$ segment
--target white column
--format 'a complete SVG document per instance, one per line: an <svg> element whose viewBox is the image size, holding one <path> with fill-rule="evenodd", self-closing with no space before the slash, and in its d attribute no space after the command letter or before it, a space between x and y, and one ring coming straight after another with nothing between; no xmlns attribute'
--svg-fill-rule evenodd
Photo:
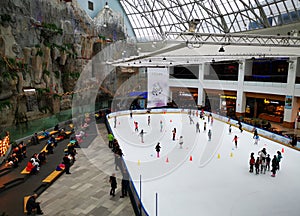
<svg viewBox="0 0 300 216"><path fill-rule="evenodd" d="M204 106L205 104L205 96L203 86L204 75L204 71L205 67L203 66L206 64L202 63L204 64L199 64L199 74L198 79L199 83L198 88L198 96L197 105Z"/></svg>
<svg viewBox="0 0 300 216"><path fill-rule="evenodd" d="M284 113L284 117L283 121L289 123L290 123L294 122L297 116L298 109L297 105L298 106L296 99L296 97L294 97L295 85L296 76L297 72L299 69L299 58L295 58L297 57L293 58L290 58L288 73L287 82L286 92L286 96L292 96L292 104L291 108L285 106Z"/></svg>
<svg viewBox="0 0 300 216"><path fill-rule="evenodd" d="M244 60L240 62L239 67L238 82L237 91L236 108L236 113L243 114L245 113L246 99L246 97L244 91L244 82L245 68L247 68L247 64L253 63L252 62Z"/></svg>

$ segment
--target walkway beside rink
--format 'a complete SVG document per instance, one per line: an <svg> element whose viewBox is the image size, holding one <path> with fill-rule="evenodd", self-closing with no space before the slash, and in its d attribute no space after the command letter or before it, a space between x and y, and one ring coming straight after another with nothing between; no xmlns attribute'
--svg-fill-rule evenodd
<svg viewBox="0 0 300 216"><path fill-rule="evenodd" d="M135 215L129 197L121 198L121 172L114 170L114 155L108 147L107 132L104 124L98 125L100 135L96 137L90 145L86 148L77 149L76 163L70 168L71 175L63 175L46 190L37 200L43 202L40 204L45 215L66 216L87 216L112 216L116 215L121 216L131 216ZM110 188L109 177L113 172L116 173L118 184L115 197L111 197L109 194Z"/></svg>

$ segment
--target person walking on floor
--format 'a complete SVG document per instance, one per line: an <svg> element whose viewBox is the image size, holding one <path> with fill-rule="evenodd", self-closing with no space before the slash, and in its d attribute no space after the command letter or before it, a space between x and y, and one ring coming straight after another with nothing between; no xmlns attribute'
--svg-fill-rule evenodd
<svg viewBox="0 0 300 216"><path fill-rule="evenodd" d="M115 115L114 120L114 128L116 128L117 122L117 117Z"/></svg>
<svg viewBox="0 0 300 216"><path fill-rule="evenodd" d="M237 148L237 146L238 138L236 134L233 139L233 140L235 144L235 148Z"/></svg>
<svg viewBox="0 0 300 216"><path fill-rule="evenodd" d="M71 161L68 154L65 154L64 158L63 156L63 163L65 166L65 173L67 174L71 174L70 171Z"/></svg>
<svg viewBox="0 0 300 216"><path fill-rule="evenodd" d="M157 153L157 156L159 159L160 155L160 151L161 147L159 142L158 142L155 148Z"/></svg>
<svg viewBox="0 0 300 216"><path fill-rule="evenodd" d="M42 215L44 214L41 209L40 204L40 202L36 202L36 200L38 196L36 193L31 196L30 197L27 202L26 205L27 215L31 215L32 211L35 210L36 210L36 214L38 215Z"/></svg>
<svg viewBox="0 0 300 216"><path fill-rule="evenodd" d="M109 148L113 148L113 145L114 137L112 133L109 133L108 136L109 143L108 144Z"/></svg>
<svg viewBox="0 0 300 216"><path fill-rule="evenodd" d="M117 187L117 181L115 175L115 173L113 173L110 177L109 182L111 185L110 195L114 197L115 195L115 191Z"/></svg>
<svg viewBox="0 0 300 216"><path fill-rule="evenodd" d="M129 185L129 177L126 170L124 170L123 177L121 183L121 194L120 198L123 198L127 196Z"/></svg>

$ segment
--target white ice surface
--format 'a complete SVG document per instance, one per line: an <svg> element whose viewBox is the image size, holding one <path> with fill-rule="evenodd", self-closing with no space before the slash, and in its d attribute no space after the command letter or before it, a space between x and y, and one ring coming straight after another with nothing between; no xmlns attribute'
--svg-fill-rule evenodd
<svg viewBox="0 0 300 216"><path fill-rule="evenodd" d="M196 215L207 216L264 216L268 215L277 216L300 216L300 153L294 150L261 137L258 145L254 145L253 135L245 131L241 134L237 127L232 127L232 133L228 134L228 124L215 120L213 125L207 124L207 131L203 132L203 120L193 117L195 124L190 124L187 114L135 114L132 119L127 115L117 117L117 125L114 129L114 119L109 119L113 132L123 151L125 161L138 193L140 188L139 179L141 174L142 182L142 202L149 215L155 215L155 194L158 193L158 216L182 216L187 215L192 216ZM281 168L274 179L270 173L256 175L249 172L249 158L251 152L258 153L264 146L272 159L275 152L284 150ZM134 130L134 121L139 122L139 131L144 128L144 143L141 142L141 137ZM155 148L157 142L161 142L161 156L157 159ZM237 150L235 149L233 140L234 134L239 137ZM183 149L179 148L179 138L182 134L184 142ZM176 140L172 142L172 131L175 127L177 131ZM200 133L196 134L196 120L200 123ZM208 142L208 129L212 129L212 140ZM150 126L146 125L148 115L152 116ZM163 120L163 132L160 132L160 120Z"/></svg>

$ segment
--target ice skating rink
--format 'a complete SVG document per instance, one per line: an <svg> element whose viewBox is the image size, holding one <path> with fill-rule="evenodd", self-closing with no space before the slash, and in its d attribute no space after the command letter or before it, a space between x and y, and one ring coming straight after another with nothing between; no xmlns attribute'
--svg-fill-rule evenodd
<svg viewBox="0 0 300 216"><path fill-rule="evenodd" d="M114 129L114 117L109 120L112 130L124 154L124 158L137 192L140 193L140 185L139 180L141 175L142 182L141 189L143 205L149 215L156 215L155 193L158 193L158 216L199 216L264 216L268 215L277 216L300 216L300 152L261 137L258 145L254 145L253 134L246 131L241 133L237 127L232 127L232 134L228 133L228 124L215 119L212 126L209 122L205 133L203 128L204 121L192 115L194 124L190 124L190 119L186 113L168 113L166 114L133 114L132 119L128 115L118 116L116 127ZM285 150L282 154L281 167L275 178L271 176L271 171L257 175L249 172L249 165L250 153L254 151L256 159L258 151L265 147L271 158L279 151ZM134 120L139 123L139 132L144 129L144 143L141 142L141 138L134 129ZM155 148L157 141L161 143L161 155L157 159ZM238 136L238 148L235 150L233 139L234 135ZM176 140L172 142L172 131L176 127ZM212 132L212 140L208 141L207 133L210 128ZM200 133L196 133L196 121L200 123ZM183 149L179 145L179 138L182 134L183 138ZM160 131L160 121L163 121L163 130ZM151 120L148 127L148 115Z"/></svg>

